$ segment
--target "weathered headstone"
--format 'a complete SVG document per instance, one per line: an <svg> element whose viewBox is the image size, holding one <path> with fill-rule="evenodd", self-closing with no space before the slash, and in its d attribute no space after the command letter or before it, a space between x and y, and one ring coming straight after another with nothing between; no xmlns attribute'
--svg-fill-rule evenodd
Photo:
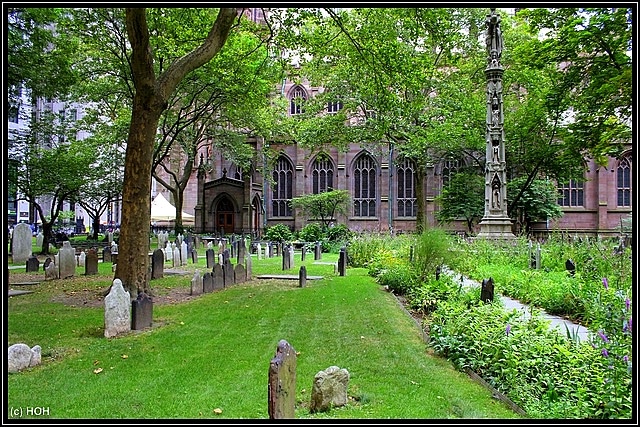
<svg viewBox="0 0 640 427"><path fill-rule="evenodd" d="M191 290L190 294L193 295L199 295L203 293L204 291L203 279L200 274L199 270L196 270L193 277L191 281Z"/></svg>
<svg viewBox="0 0 640 427"><path fill-rule="evenodd" d="M493 280L491 277L488 279L483 279L482 285L481 288L481 293L480 300L484 302L492 302L494 298L494 285Z"/></svg>
<svg viewBox="0 0 640 427"><path fill-rule="evenodd" d="M307 245L303 244L301 250L301 261L305 261L306 253L306 246Z"/></svg>
<svg viewBox="0 0 640 427"><path fill-rule="evenodd" d="M220 253L219 255L218 253L218 264L220 265L224 265L224 254Z"/></svg>
<svg viewBox="0 0 640 427"><path fill-rule="evenodd" d="M197 264L198 260L198 256L197 251L195 248L192 248L190 252L191 256L191 259L193 264Z"/></svg>
<svg viewBox="0 0 640 427"><path fill-rule="evenodd" d="M32 231L30 226L25 223L20 223L15 225L12 238L12 259L14 264L20 264L25 263L32 254Z"/></svg>
<svg viewBox="0 0 640 427"><path fill-rule="evenodd" d="M311 395L310 412L313 413L326 411L334 407L339 407L347 404L347 391L350 374L345 368L341 369L336 366L331 366L325 370L318 372L315 376Z"/></svg>
<svg viewBox="0 0 640 427"><path fill-rule="evenodd" d="M321 242L317 241L315 246L314 259L315 260L320 260L322 257L322 249Z"/></svg>
<svg viewBox="0 0 640 427"><path fill-rule="evenodd" d="M290 262L289 267L292 268L294 267L294 248L292 244L288 244L286 247L285 251L288 252L290 258Z"/></svg>
<svg viewBox="0 0 640 427"><path fill-rule="evenodd" d="M251 280L252 276L252 258L250 254L247 254L245 262L246 270L246 278L247 280Z"/></svg>
<svg viewBox="0 0 640 427"><path fill-rule="evenodd" d="M343 247L340 250L339 254L338 267L338 272L339 276L345 276L346 274L346 249L347 248Z"/></svg>
<svg viewBox="0 0 640 427"><path fill-rule="evenodd" d="M131 315L132 319L131 330L141 330L152 326L152 317L153 303L151 297L144 292L140 292L137 297L136 300L132 301L132 313Z"/></svg>
<svg viewBox="0 0 640 427"><path fill-rule="evenodd" d="M283 250L282 253L282 270L289 270L291 267L291 258L290 254L288 250Z"/></svg>
<svg viewBox="0 0 640 427"><path fill-rule="evenodd" d="M216 290L223 289L224 287L225 280L224 279L224 269L222 265L218 263L214 265L212 274L213 284L213 289Z"/></svg>
<svg viewBox="0 0 640 427"><path fill-rule="evenodd" d="M75 249L71 246L69 241L63 241L63 247L59 251L59 277L63 279L74 276L76 267Z"/></svg>
<svg viewBox="0 0 640 427"><path fill-rule="evenodd" d="M213 250L214 249L208 249L205 251L206 261L206 265L207 269L212 269L215 262L215 254Z"/></svg>
<svg viewBox="0 0 640 427"><path fill-rule="evenodd" d="M291 419L295 418L295 401L296 379L297 357L295 349L285 340L281 340L278 344L275 356L270 362L268 388L268 411L270 419Z"/></svg>
<svg viewBox="0 0 640 427"><path fill-rule="evenodd" d="M257 259L260 260L262 259L262 247L260 243L257 243Z"/></svg>
<svg viewBox="0 0 640 427"><path fill-rule="evenodd" d="M243 264L239 263L235 265L234 272L234 284L238 284L246 282L247 275L246 274L246 270Z"/></svg>
<svg viewBox="0 0 640 427"><path fill-rule="evenodd" d="M102 251L103 258L103 262L112 262L111 255L111 251L110 247L104 247Z"/></svg>
<svg viewBox="0 0 640 427"><path fill-rule="evenodd" d="M27 345L23 343L18 343L10 346L7 351L7 372L14 373L20 371L28 367L32 367L41 364L41 347L37 345L31 348Z"/></svg>
<svg viewBox="0 0 640 427"><path fill-rule="evenodd" d="M223 257L223 263L225 263L228 261L230 261L231 255L229 249L224 249L222 253Z"/></svg>
<svg viewBox="0 0 640 427"><path fill-rule="evenodd" d="M151 262L151 279L158 279L163 278L164 272L164 251L161 249L157 249L153 251Z"/></svg>
<svg viewBox="0 0 640 427"><path fill-rule="evenodd" d="M177 267L181 266L182 261L181 258L180 250L178 245L173 245L172 264L174 268Z"/></svg>
<svg viewBox="0 0 640 427"><path fill-rule="evenodd" d="M40 248L41 248L43 244L44 236L42 233L43 232L38 232L37 236L36 237L36 246Z"/></svg>
<svg viewBox="0 0 640 427"><path fill-rule="evenodd" d="M188 252L187 243L183 240L180 244L180 258L181 262L180 265L185 266L183 265L187 265L188 256Z"/></svg>
<svg viewBox="0 0 640 427"><path fill-rule="evenodd" d="M39 261L37 257L33 255L32 255L27 259L26 264L26 272L38 272L39 270Z"/></svg>
<svg viewBox="0 0 640 427"><path fill-rule="evenodd" d="M214 282L213 277L211 272L207 272L203 275L202 280L202 291L205 293L209 293L213 291L214 289Z"/></svg>
<svg viewBox="0 0 640 427"><path fill-rule="evenodd" d="M98 274L98 256L96 248L91 248L87 253L85 261L85 275L94 275Z"/></svg>
<svg viewBox="0 0 640 427"><path fill-rule="evenodd" d="M78 255L78 261L77 265L80 267L84 267L85 266L86 258L86 254L84 250Z"/></svg>
<svg viewBox="0 0 640 427"><path fill-rule="evenodd" d="M242 239L237 241L238 250L237 251L237 263L244 263L246 255L246 246L245 241L246 240Z"/></svg>
<svg viewBox="0 0 640 427"><path fill-rule="evenodd" d="M108 338L124 333L129 332L131 327L131 322L130 309L131 305L130 293L124 290L121 279L114 279L109 294L104 298L105 314L104 318L105 322L105 327L104 336Z"/></svg>
<svg viewBox="0 0 640 427"><path fill-rule="evenodd" d="M573 275L574 277L576 267L574 262L570 259L567 259L566 263L565 264L566 269L572 277Z"/></svg>
<svg viewBox="0 0 640 427"><path fill-rule="evenodd" d="M48 262L50 263L46 265L45 270L45 279L58 279L59 277L59 270L58 265L57 265L53 262Z"/></svg>
<svg viewBox="0 0 640 427"><path fill-rule="evenodd" d="M234 268L232 264L228 259L223 265L224 279L224 287L226 288L234 285L234 281L235 277L234 272Z"/></svg>
<svg viewBox="0 0 640 427"><path fill-rule="evenodd" d="M307 276L306 265L305 267L304 265L300 267L299 274L299 287L304 287L306 286Z"/></svg>

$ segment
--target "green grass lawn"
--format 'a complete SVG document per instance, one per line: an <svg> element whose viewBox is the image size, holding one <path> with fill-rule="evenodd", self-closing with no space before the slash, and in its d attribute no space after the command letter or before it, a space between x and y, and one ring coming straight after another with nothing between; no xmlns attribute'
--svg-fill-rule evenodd
<svg viewBox="0 0 640 427"><path fill-rule="evenodd" d="M42 364L8 376L8 408L47 408L50 419L267 419L268 369L279 341L285 339L297 350L296 419L434 419L519 418L508 406L492 397L491 392L456 370L447 360L431 355L415 322L402 308L393 295L385 291L362 269L348 269L345 278L336 275L332 264L317 264L310 253L302 263L297 252L294 268L284 273L297 274L300 265L305 265L309 275L325 276L322 280L307 281L307 287L299 288L296 281L254 280L178 303L153 305L153 328L110 339L104 338L104 307L71 306L58 301L60 296L81 292L99 295L112 280L111 264L100 264L100 276L84 276L81 267L73 279L45 281L29 288L35 293L8 298L8 345L20 342L42 346ZM350 371L347 406L312 415L308 409L315 374L333 365ZM151 281L152 291L158 296L176 287L189 288L192 271L207 269L204 257L195 264L188 263L186 276L169 276ZM281 257L259 260L253 255L253 274L282 274ZM337 254L323 254L322 262L337 262ZM24 269L10 270L11 278L19 281Z"/></svg>

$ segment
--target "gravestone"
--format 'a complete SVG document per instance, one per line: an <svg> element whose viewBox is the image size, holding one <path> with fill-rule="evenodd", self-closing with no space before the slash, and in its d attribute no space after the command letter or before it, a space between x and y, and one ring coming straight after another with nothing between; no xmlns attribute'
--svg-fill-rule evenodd
<svg viewBox="0 0 640 427"><path fill-rule="evenodd" d="M325 370L318 372L315 376L311 394L310 411L312 413L327 411L333 407L340 407L347 404L347 391L350 374L345 368L341 369L336 366L331 366Z"/></svg>
<svg viewBox="0 0 640 427"><path fill-rule="evenodd" d="M59 269L57 265L53 262L50 262L45 268L45 279L58 279L59 277Z"/></svg>
<svg viewBox="0 0 640 427"><path fill-rule="evenodd" d="M198 256L197 251L195 248L192 248L190 254L191 252L191 259L193 264L197 264L198 260Z"/></svg>
<svg viewBox="0 0 640 427"><path fill-rule="evenodd" d="M213 250L214 249L207 249L205 253L206 259L206 265L207 269L212 269L215 262L215 254Z"/></svg>
<svg viewBox="0 0 640 427"><path fill-rule="evenodd" d="M180 261L181 259L180 265L185 266L183 265L187 265L188 255L188 251L187 244L183 239L180 244Z"/></svg>
<svg viewBox="0 0 640 427"><path fill-rule="evenodd" d="M271 258L272 256L272 246L271 242L268 242L265 247L265 258Z"/></svg>
<svg viewBox="0 0 640 427"><path fill-rule="evenodd" d="M301 261L305 261L306 256L306 252L307 248L306 249L306 244L303 244L301 250Z"/></svg>
<svg viewBox="0 0 640 427"><path fill-rule="evenodd" d="M111 251L110 247L104 247L102 251L103 261L104 262L112 262L111 255Z"/></svg>
<svg viewBox="0 0 640 427"><path fill-rule="evenodd" d="M234 272L234 284L238 284L246 282L247 274L246 275L246 270L243 264L239 263L235 265Z"/></svg>
<svg viewBox="0 0 640 427"><path fill-rule="evenodd" d="M262 259L262 247L260 243L257 243L257 259L260 260Z"/></svg>
<svg viewBox="0 0 640 427"><path fill-rule="evenodd" d="M151 297L144 292L140 292L137 297L136 300L132 301L132 313L131 315L132 319L131 330L141 330L152 326L152 315L153 303Z"/></svg>
<svg viewBox="0 0 640 427"><path fill-rule="evenodd" d="M20 264L25 263L32 254L32 231L30 226L25 223L20 223L15 225L13 233L11 250L12 254L12 259L14 264Z"/></svg>
<svg viewBox="0 0 640 427"><path fill-rule="evenodd" d="M78 261L77 265L80 267L84 267L85 266L86 258L86 254L84 250L78 255Z"/></svg>
<svg viewBox="0 0 640 427"><path fill-rule="evenodd" d="M321 260L322 256L322 249L321 242L317 241L319 242L316 242L314 254L314 260Z"/></svg>
<svg viewBox="0 0 640 427"><path fill-rule="evenodd" d="M52 263L52 259L49 257L47 257L44 262L43 265L43 271L47 271L46 270L50 263Z"/></svg>
<svg viewBox="0 0 640 427"><path fill-rule="evenodd" d="M301 287L301 288L306 286L307 275L306 266L305 267L304 265L300 267L299 272L299 287Z"/></svg>
<svg viewBox="0 0 640 427"><path fill-rule="evenodd" d="M94 275L98 274L98 256L96 248L91 248L87 253L85 263L85 275Z"/></svg>
<svg viewBox="0 0 640 427"><path fill-rule="evenodd" d="M23 343L17 343L8 347L7 352L7 371L10 373L18 372L28 367L32 367L41 364L41 348L38 344L31 348L27 345Z"/></svg>
<svg viewBox="0 0 640 427"><path fill-rule="evenodd" d="M203 285L202 289L203 293L209 293L213 291L214 289L214 282L213 277L211 272L206 272L203 276L202 280L203 284Z"/></svg>
<svg viewBox="0 0 640 427"><path fill-rule="evenodd" d="M237 253L237 263L244 263L246 256L246 246L245 241L246 240L242 239L237 241L238 248Z"/></svg>
<svg viewBox="0 0 640 427"><path fill-rule="evenodd" d="M36 256L32 255L27 259L26 264L26 272L38 272L40 267L38 258Z"/></svg>
<svg viewBox="0 0 640 427"><path fill-rule="evenodd" d="M213 284L213 289L216 290L223 289L225 281L224 280L224 269L222 265L220 264L215 264L213 268L212 276Z"/></svg>
<svg viewBox="0 0 640 427"><path fill-rule="evenodd" d="M346 248L342 247L340 250L338 264L338 272L339 276L345 276L346 274Z"/></svg>
<svg viewBox="0 0 640 427"><path fill-rule="evenodd" d="M288 250L284 250L282 253L282 270L289 270L291 267L291 258L289 253Z"/></svg>
<svg viewBox="0 0 640 427"><path fill-rule="evenodd" d="M574 277L576 267L574 262L570 259L567 259L566 263L565 264L566 269L572 277L573 275Z"/></svg>
<svg viewBox="0 0 640 427"><path fill-rule="evenodd" d="M152 267L151 275L151 279L158 279L163 278L164 272L164 251L161 249L157 249L153 251L152 258L151 269Z"/></svg>
<svg viewBox="0 0 640 427"><path fill-rule="evenodd" d="M63 241L63 247L59 249L59 277L63 279L74 276L76 267L75 249L71 246L69 241Z"/></svg>
<svg viewBox="0 0 640 427"><path fill-rule="evenodd" d="M247 254L245 262L246 270L246 278L247 280L251 280L252 276L252 259L250 254Z"/></svg>
<svg viewBox="0 0 640 427"><path fill-rule="evenodd" d="M199 295L203 293L204 291L203 279L200 274L199 270L196 270L192 279L191 280L191 290L190 294L193 295Z"/></svg>
<svg viewBox="0 0 640 427"><path fill-rule="evenodd" d="M124 290L121 279L114 279L109 294L104 298L105 316L104 314L105 325L104 336L107 338L113 337L120 334L129 332L131 327L131 321L130 310L131 304L130 293Z"/></svg>
<svg viewBox="0 0 640 427"><path fill-rule="evenodd" d="M237 252L237 241L235 240L235 236L233 236L231 237L230 246L230 257L235 257L235 255Z"/></svg>
<svg viewBox="0 0 640 427"><path fill-rule="evenodd" d="M295 349L285 340L281 340L278 344L275 356L270 362L268 388L268 411L270 419L293 419L295 416L295 398L297 357Z"/></svg>
<svg viewBox="0 0 640 427"><path fill-rule="evenodd" d="M234 268L232 264L228 259L227 261L225 261L223 265L224 281L224 287L226 288L234 285L234 281L235 277L234 272Z"/></svg>
<svg viewBox="0 0 640 427"><path fill-rule="evenodd" d="M36 246L40 248L41 248L43 244L44 236L42 233L43 232L38 232L37 236L36 237Z"/></svg>
<svg viewBox="0 0 640 427"><path fill-rule="evenodd" d="M223 265L224 263L224 254L220 253L219 255L218 253L218 263L219 265Z"/></svg>
<svg viewBox="0 0 640 427"><path fill-rule="evenodd" d="M173 268L181 266L181 261L182 263L180 252L180 250L178 246L174 244L175 245L172 245L173 248L172 261Z"/></svg>
<svg viewBox="0 0 640 427"><path fill-rule="evenodd" d="M286 247L285 251L289 254L290 260L290 262L289 267L292 268L294 267L294 248L292 244L288 244Z"/></svg>
<svg viewBox="0 0 640 427"><path fill-rule="evenodd" d="M494 285L493 280L491 277L488 279L483 279L482 285L481 288L481 293L480 300L484 302L492 302L494 298Z"/></svg>
<svg viewBox="0 0 640 427"><path fill-rule="evenodd" d="M231 257L229 249L224 249L222 253L223 257L223 264L230 260Z"/></svg>

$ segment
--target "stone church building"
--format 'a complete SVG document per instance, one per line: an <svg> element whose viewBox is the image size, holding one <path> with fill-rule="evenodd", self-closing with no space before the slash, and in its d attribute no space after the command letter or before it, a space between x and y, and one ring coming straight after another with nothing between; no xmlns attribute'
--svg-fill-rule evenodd
<svg viewBox="0 0 640 427"><path fill-rule="evenodd" d="M335 217L335 223L347 225L352 231L395 232L410 232L415 230L417 207L414 175L416 170L412 162L399 160L392 147L382 145L369 148L353 142L345 153L334 149L320 153L312 153L294 144L270 144L270 148L279 153L274 162L256 157L252 172L244 173L221 153L203 147L195 164L193 175L185 192L183 210L195 216L194 233L244 233L261 236L265 228L277 224L283 224L296 231L308 224L307 218L291 209L289 202L293 197L336 189L348 190L351 200L347 215ZM534 224L534 234L541 236L551 232L564 232L571 235L592 236L613 236L619 233L621 221L632 213L633 177L632 149L630 144L621 158L610 158L607 167L597 167L591 160L583 181L572 181L568 184L559 186L558 202L565 213L561 219ZM446 159L428 167L423 192L425 196L425 225L438 225L434 215L438 207L434 200L451 177L465 163L465 159ZM299 113L293 99L313 97L318 88L286 81L281 91L290 101L289 114ZM452 231L463 232L467 229L463 219L446 225ZM254 147L261 154L265 142L259 138L252 138L246 142ZM340 106L328 105L329 111ZM169 199L170 193L164 195Z"/></svg>

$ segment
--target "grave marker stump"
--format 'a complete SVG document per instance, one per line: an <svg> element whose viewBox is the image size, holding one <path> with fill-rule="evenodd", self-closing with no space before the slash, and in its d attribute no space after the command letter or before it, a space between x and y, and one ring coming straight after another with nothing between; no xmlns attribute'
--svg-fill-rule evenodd
<svg viewBox="0 0 640 427"><path fill-rule="evenodd" d="M291 419L295 418L295 405L296 373L297 357L295 349L285 340L281 340L278 344L275 356L270 362L268 388L268 411L270 419Z"/></svg>

